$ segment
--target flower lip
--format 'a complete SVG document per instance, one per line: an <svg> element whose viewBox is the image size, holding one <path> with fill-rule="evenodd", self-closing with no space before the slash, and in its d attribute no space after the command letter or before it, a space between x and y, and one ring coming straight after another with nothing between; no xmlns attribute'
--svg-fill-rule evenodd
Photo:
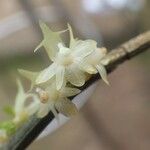
<svg viewBox="0 0 150 150"><path fill-rule="evenodd" d="M58 53L56 59L55 57L55 62L59 65L67 66L73 63L73 56L71 54L71 49L70 49L66 47L61 43L58 43L59 52Z"/></svg>
<svg viewBox="0 0 150 150"><path fill-rule="evenodd" d="M71 50L63 45L62 43L58 43L59 53L63 55L67 55L71 53Z"/></svg>

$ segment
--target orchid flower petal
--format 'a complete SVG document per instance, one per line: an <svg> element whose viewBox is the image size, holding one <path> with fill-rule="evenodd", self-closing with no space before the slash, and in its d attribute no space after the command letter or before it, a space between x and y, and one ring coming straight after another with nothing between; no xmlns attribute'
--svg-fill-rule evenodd
<svg viewBox="0 0 150 150"><path fill-rule="evenodd" d="M98 64L97 66L96 64L96 67L99 73L102 78L102 79L105 83L109 85L109 82L107 78L107 73L105 68L102 64Z"/></svg>
<svg viewBox="0 0 150 150"><path fill-rule="evenodd" d="M35 48L34 52L35 52L40 49L43 45L43 41Z"/></svg>
<svg viewBox="0 0 150 150"><path fill-rule="evenodd" d="M36 113L38 110L40 102L38 96L34 94L30 94L30 93L26 95L26 99L31 97L32 99L32 100L29 104L29 105L25 107L25 111L27 112L28 116L30 116Z"/></svg>
<svg viewBox="0 0 150 150"><path fill-rule="evenodd" d="M38 84L43 83L47 81L53 77L55 75L56 65L54 62L53 64L48 67L39 73L38 77L37 75L36 84Z"/></svg>
<svg viewBox="0 0 150 150"><path fill-rule="evenodd" d="M15 109L14 107L15 114L17 114L21 112L24 106L25 100L26 100L25 97L26 97L22 84L20 80L17 80L18 90L18 94L16 96L15 105Z"/></svg>
<svg viewBox="0 0 150 150"><path fill-rule="evenodd" d="M49 110L51 110L58 123L59 123L59 117L57 112L55 108L53 107Z"/></svg>
<svg viewBox="0 0 150 150"><path fill-rule="evenodd" d="M83 61L79 64L81 69L81 70L85 71L90 74L94 74L98 72L97 71L93 65L88 63L89 62Z"/></svg>
<svg viewBox="0 0 150 150"><path fill-rule="evenodd" d="M82 59L92 53L96 48L97 43L95 41L91 40L84 40L86 41L81 41L77 43L74 47L75 48L72 48L74 52L73 51L73 55L77 57L82 60Z"/></svg>
<svg viewBox="0 0 150 150"><path fill-rule="evenodd" d="M67 99L62 99L56 102L55 105L56 108L59 112L68 117L70 117L76 114L77 114L78 110L75 104L68 99L66 98Z"/></svg>
<svg viewBox="0 0 150 150"><path fill-rule="evenodd" d="M76 95L80 93L81 91L78 89L77 88L65 87L62 92L66 97L68 97Z"/></svg>
<svg viewBox="0 0 150 150"><path fill-rule="evenodd" d="M29 89L32 89L35 84L35 81L39 73L38 72L34 72L22 69L18 69L18 72L23 76L29 80L31 81L31 88Z"/></svg>
<svg viewBox="0 0 150 150"><path fill-rule="evenodd" d="M50 59L53 60L55 56L58 51L58 46L57 48L58 43L62 42L61 38L60 37L60 33L51 31L50 29L44 22L40 21L39 23L43 34L44 40L42 42L36 49L42 46L43 45L46 50L47 53Z"/></svg>
<svg viewBox="0 0 150 150"><path fill-rule="evenodd" d="M71 66L66 69L66 79L72 84L76 86L80 86L84 85L85 81L85 76L83 72L77 67L74 65Z"/></svg>
<svg viewBox="0 0 150 150"><path fill-rule="evenodd" d="M61 87L62 87L64 78L65 70L66 69L62 66L58 66L56 73L56 86L58 91Z"/></svg>
<svg viewBox="0 0 150 150"><path fill-rule="evenodd" d="M49 110L49 106L46 104L42 104L41 102L39 109L37 113L37 117L40 118L42 118L48 114Z"/></svg>
<svg viewBox="0 0 150 150"><path fill-rule="evenodd" d="M68 25L67 23L68 26L70 38L70 42L69 46L71 49L74 45L76 41L74 38L73 31L72 32L72 28L69 23Z"/></svg>

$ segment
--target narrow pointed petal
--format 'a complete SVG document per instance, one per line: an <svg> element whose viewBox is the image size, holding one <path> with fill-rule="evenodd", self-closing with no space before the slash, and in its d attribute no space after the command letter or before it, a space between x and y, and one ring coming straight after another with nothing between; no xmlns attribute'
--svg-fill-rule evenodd
<svg viewBox="0 0 150 150"><path fill-rule="evenodd" d="M18 72L24 77L31 81L31 85L29 90L30 92L33 88L35 84L36 77L38 76L38 72L34 72L22 69L18 69Z"/></svg>
<svg viewBox="0 0 150 150"><path fill-rule="evenodd" d="M77 43L74 47L73 49L74 53L74 57L75 56L79 58L82 59L92 53L96 48L97 43L95 41L91 40L87 40L78 42Z"/></svg>
<svg viewBox="0 0 150 150"><path fill-rule="evenodd" d="M84 85L86 79L85 74L74 65L69 67L66 69L66 79L72 84L76 86L80 86L79 87L83 85Z"/></svg>
<svg viewBox="0 0 150 150"><path fill-rule="evenodd" d="M99 64L100 65L96 65L96 67L102 79L105 83L109 85L109 82L107 78L107 73L105 67L103 65Z"/></svg>
<svg viewBox="0 0 150 150"><path fill-rule="evenodd" d="M53 64L48 67L39 73L39 74L36 79L36 84L44 83L45 82L52 78L55 74L55 70L57 66L55 66L57 65L53 63Z"/></svg>
<svg viewBox="0 0 150 150"><path fill-rule="evenodd" d="M63 29L65 30L58 31L55 33L61 34L66 32L67 31L69 30L67 29Z"/></svg>
<svg viewBox="0 0 150 150"><path fill-rule="evenodd" d="M56 73L56 85L58 91L61 87L62 87L64 79L65 69L63 66L58 66Z"/></svg>
<svg viewBox="0 0 150 150"><path fill-rule="evenodd" d="M18 92L19 93L25 94L23 93L25 93L24 90L23 86L20 80L21 79L17 79Z"/></svg>
<svg viewBox="0 0 150 150"><path fill-rule="evenodd" d="M33 79L34 81L37 76L39 74L36 72L34 72L22 69L18 69L18 72L23 76L28 79L32 81Z"/></svg>
<svg viewBox="0 0 150 150"><path fill-rule="evenodd" d="M90 74L94 74L98 72L97 71L95 68L96 67L94 67L90 64L87 62L83 61L79 63L81 70L85 71Z"/></svg>
<svg viewBox="0 0 150 150"><path fill-rule="evenodd" d="M18 90L18 92L16 96L14 109L15 113L16 114L20 113L22 110L24 106L26 96L21 82L20 80L17 80Z"/></svg>
<svg viewBox="0 0 150 150"><path fill-rule="evenodd" d="M74 45L76 41L74 38L73 31L72 32L72 28L69 23L68 25L67 23L68 26L70 38L70 42L69 46L71 49Z"/></svg>
<svg viewBox="0 0 150 150"><path fill-rule="evenodd" d="M67 97L73 96L79 94L81 91L79 89L75 88L65 87L62 92L64 96L65 95Z"/></svg>
<svg viewBox="0 0 150 150"><path fill-rule="evenodd" d="M34 52L35 52L43 46L43 41L35 48Z"/></svg>
<svg viewBox="0 0 150 150"><path fill-rule="evenodd" d="M60 122L58 114L54 107L52 107L51 110L58 123Z"/></svg>
<svg viewBox="0 0 150 150"><path fill-rule="evenodd" d="M62 99L58 101L55 105L56 108L59 112L68 117L70 117L77 114L78 110L75 104L68 99Z"/></svg>

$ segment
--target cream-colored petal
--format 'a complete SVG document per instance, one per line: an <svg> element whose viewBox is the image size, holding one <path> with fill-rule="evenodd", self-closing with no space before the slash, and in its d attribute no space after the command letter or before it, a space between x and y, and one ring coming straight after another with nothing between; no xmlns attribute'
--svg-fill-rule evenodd
<svg viewBox="0 0 150 150"><path fill-rule="evenodd" d="M69 33L70 37L70 42L69 47L72 48L75 44L76 41L73 34L72 27L71 28L70 24L68 24Z"/></svg>
<svg viewBox="0 0 150 150"><path fill-rule="evenodd" d="M56 90L56 84L55 80L52 80L51 84L50 82L48 86L48 83L46 87L43 88L46 90L43 90L49 93Z"/></svg>
<svg viewBox="0 0 150 150"><path fill-rule="evenodd" d="M40 103L39 105L39 102L33 102L35 101L31 102L31 104L30 104L25 108L27 113L28 113L28 116L30 116L34 114L38 111Z"/></svg>
<svg viewBox="0 0 150 150"><path fill-rule="evenodd" d="M39 98L36 94L28 93L30 94L26 94L26 99L27 101L29 97L30 98L33 98L28 100L32 100L31 101L25 108L26 112L27 112L28 116L30 116L37 112L38 108L39 110L40 102Z"/></svg>
<svg viewBox="0 0 150 150"><path fill-rule="evenodd" d="M64 79L65 69L63 66L58 66L58 68L56 68L56 87L58 91L61 87L62 87Z"/></svg>
<svg viewBox="0 0 150 150"><path fill-rule="evenodd" d="M39 110L37 113L37 117L39 118L43 118L44 117L48 114L49 110L49 105L47 104L42 104L41 102Z"/></svg>
<svg viewBox="0 0 150 150"><path fill-rule="evenodd" d="M34 52L35 52L43 46L43 41L35 48Z"/></svg>
<svg viewBox="0 0 150 150"><path fill-rule="evenodd" d="M102 79L105 83L109 85L109 82L107 78L107 73L105 67L101 64L97 65L96 66L96 67Z"/></svg>
<svg viewBox="0 0 150 150"><path fill-rule="evenodd" d="M32 89L35 84L36 77L38 76L38 72L34 72L22 69L18 69L18 72L23 76L29 80L31 81L31 88L29 89Z"/></svg>
<svg viewBox="0 0 150 150"><path fill-rule="evenodd" d="M82 70L90 74L96 74L97 72L97 71L94 66L85 61L83 61L79 63L79 65L81 69Z"/></svg>
<svg viewBox="0 0 150 150"><path fill-rule="evenodd" d="M56 71L55 72L57 65L54 63L48 67L39 73L39 74L36 79L36 84L40 84L45 82L52 78L54 76Z"/></svg>
<svg viewBox="0 0 150 150"><path fill-rule="evenodd" d="M35 80L36 76L37 78L38 72L34 72L22 69L18 69L18 72L23 76L31 81Z"/></svg>
<svg viewBox="0 0 150 150"><path fill-rule="evenodd" d="M86 79L85 75L79 68L74 65L71 66L66 69L66 76L65 76L67 80L68 81L72 84L76 86L80 86L79 87L83 85L84 85Z"/></svg>
<svg viewBox="0 0 150 150"><path fill-rule="evenodd" d="M97 43L95 41L91 40L87 40L78 42L77 43L75 47L74 45L73 52L74 50L73 55L79 59L82 59L92 53L96 48Z"/></svg>
<svg viewBox="0 0 150 150"><path fill-rule="evenodd" d="M51 109L51 110L54 116L58 122L59 124L59 117L57 112L53 106Z"/></svg>
<svg viewBox="0 0 150 150"><path fill-rule="evenodd" d="M79 64L83 65L83 68L85 65L86 68L90 68L89 73L91 72L92 75L93 73L92 72L94 71L91 71L95 69L94 68L92 69L89 65L95 66L96 65L100 63L102 58L106 55L103 51L105 51L103 50L107 48L101 48L97 49L99 48L96 49L89 55L85 58L83 59L82 60ZM95 70L94 72L96 73L98 71Z"/></svg>
<svg viewBox="0 0 150 150"><path fill-rule="evenodd" d="M68 97L76 95L80 93L81 91L78 89L76 88L66 87L62 90L64 91L61 91L64 96Z"/></svg>
<svg viewBox="0 0 150 150"><path fill-rule="evenodd" d="M60 33L51 31L50 29L44 22L40 21L39 23L44 37L44 39L42 43L45 48L48 55L51 60L54 60L56 54L59 50L57 44L58 46L58 43L62 42L61 38L60 37Z"/></svg>
<svg viewBox="0 0 150 150"><path fill-rule="evenodd" d="M55 105L56 108L59 112L68 117L70 117L76 114L77 114L78 110L75 104L68 99L66 98L67 99L62 99L56 102Z"/></svg>
<svg viewBox="0 0 150 150"><path fill-rule="evenodd" d="M22 84L20 80L17 80L18 90L18 92L16 96L14 110L15 110L15 114L17 114L21 112L22 110L23 108L24 110L24 104L26 99L26 95L23 88Z"/></svg>
<svg viewBox="0 0 150 150"><path fill-rule="evenodd" d="M97 48L97 52L98 50L102 57L104 57L107 53L107 48L103 47L99 47L101 48Z"/></svg>
<svg viewBox="0 0 150 150"><path fill-rule="evenodd" d="M65 76L65 73L64 76L63 83L61 89L65 88L67 83ZM65 70L66 70L66 69L65 68Z"/></svg>

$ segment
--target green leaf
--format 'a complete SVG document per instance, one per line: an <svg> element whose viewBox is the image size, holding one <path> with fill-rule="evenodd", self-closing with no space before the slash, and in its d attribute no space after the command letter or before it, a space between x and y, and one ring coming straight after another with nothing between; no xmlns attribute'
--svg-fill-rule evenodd
<svg viewBox="0 0 150 150"><path fill-rule="evenodd" d="M1 122L0 125L0 129L2 129L6 130L6 131L8 135L12 135L16 130L16 125L12 122L14 121L3 121L5 122Z"/></svg>
<svg viewBox="0 0 150 150"><path fill-rule="evenodd" d="M5 106L3 110L6 114L11 116L15 116L15 113L13 107L9 105L8 105L6 106Z"/></svg>

